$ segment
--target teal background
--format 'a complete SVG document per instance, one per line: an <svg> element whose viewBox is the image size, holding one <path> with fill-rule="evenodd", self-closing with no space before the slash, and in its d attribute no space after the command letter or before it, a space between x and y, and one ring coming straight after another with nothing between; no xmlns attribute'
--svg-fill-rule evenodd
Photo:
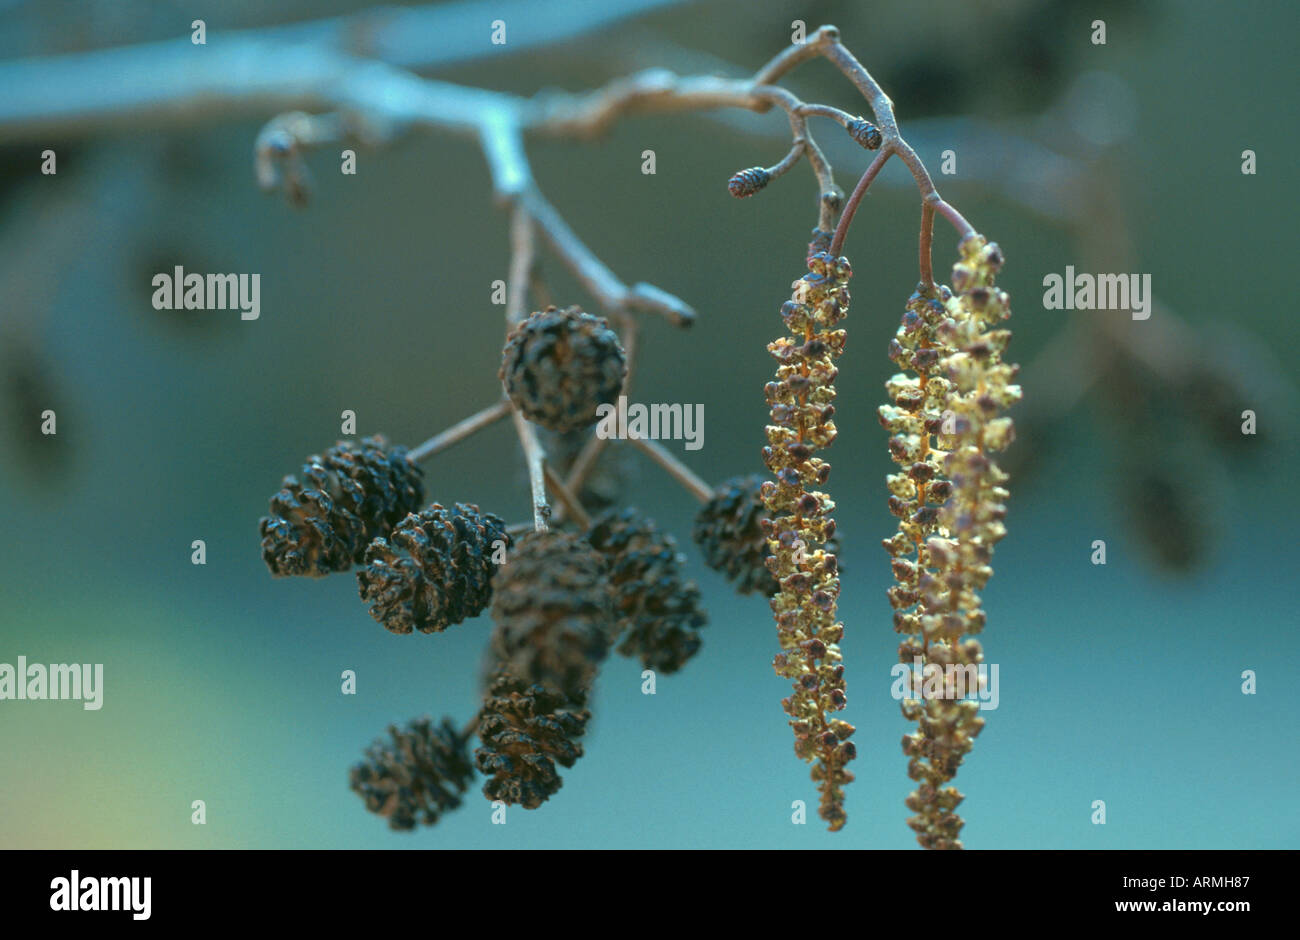
<svg viewBox="0 0 1300 940"><path fill-rule="evenodd" d="M360 429L413 445L496 398L501 312L487 297L507 264L506 216L490 204L488 173L471 141L426 134L360 156L357 177L338 176L331 152L313 154L314 205L299 213L257 190L249 165L256 120L62 142L58 177L37 173L43 140L8 147L0 226L5 361L41 359L59 413L56 441L24 439L19 415L0 444L0 661L103 662L104 709L90 713L74 702L0 702L0 847L499 848L902 848L914 845L902 801L911 788L898 740L908 729L888 691L897 642L889 621L885 438L873 415L892 367L883 352L915 281L916 200L896 165L868 199L845 246L855 270L830 482L842 535L844 654L858 752L843 833L823 832L807 767L794 758L771 659L777 643L764 599L736 597L690 543L693 501L653 466L635 457L628 492L681 542L712 617L700 656L644 697L637 664L617 657L601 671L584 756L549 803L497 826L476 790L434 829L394 835L347 789L347 768L384 726L427 712L466 720L476 708L479 657L492 625L486 616L433 636L391 636L367 616L350 575L309 583L271 580L259 558L256 525L281 477L338 438L340 411L356 410ZM529 94L548 86L581 90L657 60L690 73L692 48L751 71L787 42L792 17L839 24L846 42L894 96L905 135L913 115L926 133L918 148L936 175L947 113L1066 146L1037 116L1084 70L1107 70L1133 90L1136 131L1094 162L1118 193L1135 251L1126 269L1152 273L1157 297L1199 336L1246 340L1261 434L1227 454L1164 411L1170 395L1141 375L1120 412L1154 411L1144 435L1121 434L1098 389L1049 423L1013 493L987 601L986 658L1000 665L1001 701L959 775L967 846L987 848L1297 848L1296 576L1294 228L1296 134L1282 64L1295 59L1296 7L1287 3L1007 4L982 17L953 4L762 3L682 4L562 46L442 69L438 78ZM641 400L705 403L705 449L680 456L710 482L759 469L771 340L813 220L811 175L801 166L753 200L731 200L723 183L738 168L777 161L787 144L697 115L627 117L598 143L529 142L539 184L585 241L627 282L650 281L694 303L701 317L691 334L646 322L635 389ZM943 193L1005 250L1015 338L1008 356L1029 366L1068 316L1040 308L1044 273L1099 269L1088 237L991 187L965 181L962 165ZM515 522L528 515L527 486L508 422L426 463L430 499L474 502ZM1206 550L1194 569L1177 575L1157 565L1133 524L1125 461L1164 461L1191 490ZM193 271L262 273L262 314L153 311L148 278L178 262ZM790 79L804 98L861 110L850 87L822 62ZM1057 71L978 52L1024 21ZM176 33L191 13L176 3L174 14L142 5L138 30L91 37L89 45ZM954 75L939 81L914 65L929 29L953 47ZM23 51L32 4L0 7L7 54ZM544 269L558 298L587 302L549 256ZM850 189L866 157L840 148L839 184ZM942 228L935 241L935 271L947 271L956 243ZM1111 23L1106 47L1087 42L1096 15ZM229 25L258 25L253 9L232 5ZM357 670L359 695L340 695L341 670ZM808 801L809 825L790 825L791 801ZM1259 175L1242 176L1239 154L1257 151ZM1089 564L1093 539L1107 541L1108 565ZM191 540L207 541L207 566L190 564ZM745 119L747 128L785 127L775 114ZM1258 695L1240 694L1244 669L1258 672ZM190 824L194 799L207 801L207 825ZM1106 800L1107 825L1089 823L1094 799ZM657 174L639 172L645 148L657 151ZM1052 395L1051 375L1025 399Z"/></svg>

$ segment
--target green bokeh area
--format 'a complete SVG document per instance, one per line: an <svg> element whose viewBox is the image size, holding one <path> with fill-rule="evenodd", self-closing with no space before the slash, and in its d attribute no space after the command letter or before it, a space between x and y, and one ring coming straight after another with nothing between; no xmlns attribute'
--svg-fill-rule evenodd
<svg viewBox="0 0 1300 940"><path fill-rule="evenodd" d="M779 704L789 687L770 667L777 640L765 599L736 597L690 542L694 500L638 455L627 468L628 497L678 537L711 616L698 657L643 696L639 663L614 656L600 672L583 756L541 810L510 809L502 826L476 788L433 829L393 834L347 788L348 767L387 725L427 713L466 722L478 704L480 659L492 625L487 615L434 635L391 636L369 617L350 574L312 582L271 579L258 554L257 522L282 476L339 438L340 412L356 411L359 430L413 445L497 398L502 312L489 298L508 261L508 226L474 142L430 133L359 155L357 176L341 176L331 150L308 157L316 182L313 204L301 212L257 191L249 159L260 122L204 123L62 143L58 176L38 176L40 141L5 151L14 173L0 203L0 341L42 363L49 398L58 402L58 439L35 442L10 420L0 447L0 662L104 663L104 708L86 712L78 702L0 702L0 846L18 848L909 848L904 722L888 691L897 642L890 620L885 436L874 416L893 366L883 354L916 279L916 200L896 165L868 199L845 248L855 268L828 489L838 504L849 719L858 729L846 829L827 835ZM738 24L728 3L683 4L558 47L456 65L436 77L518 93L591 87L660 59L677 71L756 67L787 41L792 18L832 23L895 99L904 133L912 116L930 130L920 155L936 170L948 114L1026 132L1079 73L1105 70L1131 88L1135 130L1097 162L1124 206L1130 262L1193 335L1248 336L1281 359L1280 390L1255 404L1262 434L1229 454L1172 420L1135 439L1092 392L1055 418L1012 489L1008 526L986 591L985 657L1000 667L1000 702L958 776L967 846L991 848L1297 848L1300 836L1293 795L1300 765L1290 692L1296 658L1295 361L1300 335L1283 278L1292 265L1296 138L1276 64L1292 60L1297 13L1291 4L1150 3L1121 14L1117 5L1006 4L1037 51L980 72L961 54L946 76L905 53L926 31L924 6L766 3ZM617 274L685 297L701 314L691 333L648 319L642 332L634 394L642 401L704 403L704 449L667 445L707 481L760 471L770 342L814 219L812 179L803 165L750 201L729 198L724 181L739 168L777 162L789 142L760 132L784 121L775 113L732 125L692 114L627 117L598 142L529 141L534 172L548 197ZM993 188L963 180L962 162L943 193L1004 249L1015 336L1007 357L1030 366L1065 326L1067 313L1041 309L1043 275L1092 264L1085 238ZM475 503L514 522L529 517L527 477L508 421L426 463L430 499ZM1191 487L1204 550L1191 570L1173 574L1156 564L1135 522L1125 467L1168 458ZM243 323L236 311L154 311L148 281L178 263L193 271L261 273L261 318ZM790 81L803 97L860 111L851 88L821 64ZM975 44L999 23L952 19L963 4L942 4L931 15ZM559 303L591 303L549 254L543 271ZM1168 393L1137 376L1128 410L1159 409ZM0 19L15 57L26 3ZM837 178L847 190L869 159L850 150ZM1090 21L1115 11L1106 47L1088 43ZM946 274L956 242L940 229L934 266ZM1258 175L1239 172L1245 148L1257 151ZM791 825L793 801L808 803L808 825ZM192 540L206 541L207 565L191 564ZM1095 539L1107 542L1107 565L1089 563ZM341 695L342 671L356 671L357 695ZM192 801L206 801L207 824L191 824ZM1242 695L1243 671L1257 673L1258 694ZM1092 824L1092 801L1106 801L1106 825ZM656 174L640 172L645 149L656 151ZM1026 399L1053 393L1051 374ZM1193 456L1218 470L1192 475Z"/></svg>

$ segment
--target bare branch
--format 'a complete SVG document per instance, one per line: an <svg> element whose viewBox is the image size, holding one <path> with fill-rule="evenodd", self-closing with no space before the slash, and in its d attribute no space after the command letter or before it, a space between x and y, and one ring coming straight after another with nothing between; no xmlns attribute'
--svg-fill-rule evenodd
<svg viewBox="0 0 1300 940"><path fill-rule="evenodd" d="M511 254L507 285L507 299L505 315L507 334L526 318L528 288L535 262L535 230L532 218L522 207L516 206L512 212L510 232Z"/></svg>
<svg viewBox="0 0 1300 940"><path fill-rule="evenodd" d="M547 500L545 476L545 454L539 442L535 427L515 408L511 412L525 457L528 469L533 507L533 526L536 531L547 531L547 521L551 513Z"/></svg>
<svg viewBox="0 0 1300 940"><path fill-rule="evenodd" d="M678 326L687 326L695 320L695 312L685 302L661 289L641 283L630 289L578 238L559 213L536 188L532 187L520 194L521 204L532 217L554 251L604 309L609 312L640 311L656 313Z"/></svg>
<svg viewBox="0 0 1300 940"><path fill-rule="evenodd" d="M292 110L327 110L338 97L334 90L358 62L368 61L392 70L427 69L488 56L509 54L575 38L648 11L679 4L683 0L624 0L592 6L561 0L466 0L411 8L381 7L343 16L252 30L209 32L206 45L196 49L184 37L89 52L26 58L0 63L0 141L81 137L130 128L191 124L196 121L266 116ZM488 26L495 18L510 22L510 41L507 47L491 45ZM484 92L500 100L510 96ZM438 83L444 91L457 87Z"/></svg>
<svg viewBox="0 0 1300 940"><path fill-rule="evenodd" d="M589 529L591 525L591 519L582 507L580 501L559 476L548 462L544 466L545 480L550 490L560 503L566 514L570 517L584 530Z"/></svg>
<svg viewBox="0 0 1300 940"><path fill-rule="evenodd" d="M652 440L628 436L627 441L648 456L702 503L713 498L714 490L657 442Z"/></svg>
<svg viewBox="0 0 1300 940"><path fill-rule="evenodd" d="M503 400L461 421L409 451L408 456L416 462L420 462L449 447L464 440L507 415L512 407L508 400Z"/></svg>
<svg viewBox="0 0 1300 940"><path fill-rule="evenodd" d="M574 461L570 470L566 485L572 492L580 493L608 441L598 435L593 434L588 440Z"/></svg>
<svg viewBox="0 0 1300 940"><path fill-rule="evenodd" d="M871 184L885 164L894 153L893 149L882 148L858 182L845 207L831 242L829 252L836 257L842 249L845 238L861 201Z"/></svg>

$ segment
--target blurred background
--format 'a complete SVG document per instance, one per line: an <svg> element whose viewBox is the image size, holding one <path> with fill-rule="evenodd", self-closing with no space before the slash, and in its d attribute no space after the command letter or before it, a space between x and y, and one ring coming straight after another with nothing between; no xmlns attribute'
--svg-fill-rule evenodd
<svg viewBox="0 0 1300 940"><path fill-rule="evenodd" d="M889 621L885 437L874 416L893 368L884 351L916 279L916 194L896 161L869 195L845 246L855 270L829 490L838 503L849 708L859 750L844 832L827 835L779 703L789 689L770 669L776 639L765 599L736 596L690 542L694 500L634 452L622 463L626 496L676 534L712 615L699 656L644 697L638 663L614 656L602 671L583 757L548 804L496 826L477 791L433 829L394 835L347 789L347 769L386 726L425 713L467 721L478 705L478 661L492 625L486 615L437 635L391 636L369 617L348 574L313 582L271 579L259 556L257 524L282 477L340 438L340 412L356 411L359 431L413 445L497 399L502 316L489 290L507 272L508 232L474 141L424 132L358 154L357 175L340 175L336 147L306 157L316 182L305 210L256 187L252 143L271 112L175 113L41 127L21 116L80 95L111 103L114 87L64 87L55 56L163 40L187 45L191 20L205 18L211 50L225 33L359 13L362 3L0 1L0 469L0 662L104 663L103 710L68 702L0 702L0 846L20 848L909 847L904 722L888 691L898 643ZM591 89L643 67L746 76L790 41L792 20L832 24L894 99L900 124L950 201L1004 250L1015 337L1007 357L1023 365L1008 528L987 591L986 660L1000 665L1001 701L958 776L970 848L1296 848L1300 834L1293 797L1300 761L1286 663L1296 658L1296 350L1300 328L1282 288L1293 259L1296 131L1277 67L1294 59L1298 8L1289 2L779 2L540 2L452 5L404 39L423 75L522 95ZM760 470L770 342L815 218L813 177L802 165L751 200L732 200L724 183L738 168L775 163L789 146L785 117L744 113L627 116L598 141L529 140L538 184L577 232L624 281L648 281L687 299L701 315L690 333L645 321L634 399L705 404L704 449L676 453L709 482ZM430 499L476 503L514 522L528 518L527 480L508 421L425 464ZM194 272L260 272L261 319L244 323L234 311L154 311L150 278L177 265ZM1151 273L1154 315L1043 310L1043 276L1076 271ZM852 87L826 62L814 62L782 82L805 99L865 112ZM834 126L813 122L846 192L869 159ZM549 255L542 271L559 304L591 302ZM934 269L947 275L956 239L939 223ZM121 74L121 85L168 85L165 73ZM489 45L489 22L507 19L507 46ZM791 801L810 803L809 825L790 825ZM358 695L340 695L342 670L357 671ZM57 411L57 436L39 433L44 409ZM57 151L57 175L40 174L43 150ZM1244 409L1257 413L1258 435L1240 434ZM207 565L191 565L192 540L206 541ZM1258 695L1241 694L1245 669L1258 672ZM1095 539L1107 542L1107 565L1089 563ZM202 799L208 823L191 825L191 801ZM1245 149L1257 154L1258 175L1240 172ZM1106 825L1091 824L1093 800L1106 801ZM938 173L946 149L957 154L956 174ZM656 151L656 174L640 172L645 149ZM1106 21L1106 45L1091 42L1095 19Z"/></svg>

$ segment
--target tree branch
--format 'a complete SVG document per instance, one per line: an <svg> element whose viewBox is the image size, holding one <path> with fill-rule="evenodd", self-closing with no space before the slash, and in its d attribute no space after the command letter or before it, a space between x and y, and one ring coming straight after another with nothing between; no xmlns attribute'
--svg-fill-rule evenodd
<svg viewBox="0 0 1300 940"><path fill-rule="evenodd" d="M461 421L409 451L408 455L411 460L420 462L447 448L468 438L480 430L493 424L510 413L512 406L508 400L503 400Z"/></svg>
<svg viewBox="0 0 1300 940"><path fill-rule="evenodd" d="M714 493L713 489L656 441L628 436L627 441L647 455L702 503L712 499Z"/></svg>
<svg viewBox="0 0 1300 940"><path fill-rule="evenodd" d="M343 16L259 29L208 32L206 46L192 46L187 33L172 39L86 52L19 59L0 63L0 141L81 137L131 128L167 126L204 120L254 117L294 110L322 110L339 96L332 90L358 62L369 61L395 70L436 68L483 57L504 55L576 38L649 11L681 4L684 0L615 0L599 4L575 4L567 0L470 0L411 8L381 7ZM491 44L491 22L499 19L508 23L507 45Z"/></svg>

